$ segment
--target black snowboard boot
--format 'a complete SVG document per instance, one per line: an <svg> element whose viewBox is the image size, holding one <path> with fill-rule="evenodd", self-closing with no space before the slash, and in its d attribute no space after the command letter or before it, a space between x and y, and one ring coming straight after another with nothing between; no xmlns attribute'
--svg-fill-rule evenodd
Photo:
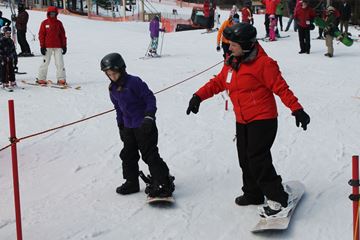
<svg viewBox="0 0 360 240"><path fill-rule="evenodd" d="M170 175L165 179L166 180L160 181L153 179L151 179L151 183L147 184L147 186L145 190L145 193L148 194L149 197L171 197L175 189L174 180L176 178Z"/></svg>
<svg viewBox="0 0 360 240"><path fill-rule="evenodd" d="M255 205L259 205L264 204L264 198L255 198L245 194L235 198L235 203L240 206Z"/></svg>
<svg viewBox="0 0 360 240"><path fill-rule="evenodd" d="M138 180L134 180L130 181L131 180L126 180L122 185L116 188L116 191L118 194L125 195L134 193L139 192L140 188L139 186L139 182Z"/></svg>

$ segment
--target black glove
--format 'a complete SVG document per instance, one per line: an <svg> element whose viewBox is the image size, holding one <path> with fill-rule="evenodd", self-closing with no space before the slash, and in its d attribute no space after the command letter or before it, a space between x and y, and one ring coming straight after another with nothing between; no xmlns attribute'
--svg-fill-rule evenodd
<svg viewBox="0 0 360 240"><path fill-rule="evenodd" d="M41 48L40 50L42 55L45 55L47 50L46 48Z"/></svg>
<svg viewBox="0 0 360 240"><path fill-rule="evenodd" d="M221 49L219 45L216 47L217 52L218 51L222 50Z"/></svg>
<svg viewBox="0 0 360 240"><path fill-rule="evenodd" d="M62 54L65 55L67 51L67 47L63 47L62 50Z"/></svg>
<svg viewBox="0 0 360 240"><path fill-rule="evenodd" d="M301 122L301 126L305 131L307 128L307 126L310 122L310 116L302 109L301 109L292 113L293 116L295 116L296 121L296 125L298 128Z"/></svg>
<svg viewBox="0 0 360 240"><path fill-rule="evenodd" d="M195 94L194 94L190 101L189 100L189 105L187 109L186 114L189 115L191 111L192 112L195 114L198 113L199 109L199 108L201 101L200 97Z"/></svg>
<svg viewBox="0 0 360 240"><path fill-rule="evenodd" d="M140 129L145 133L148 134L153 130L155 122L155 118L154 114L146 114L143 121L141 127L140 125Z"/></svg>

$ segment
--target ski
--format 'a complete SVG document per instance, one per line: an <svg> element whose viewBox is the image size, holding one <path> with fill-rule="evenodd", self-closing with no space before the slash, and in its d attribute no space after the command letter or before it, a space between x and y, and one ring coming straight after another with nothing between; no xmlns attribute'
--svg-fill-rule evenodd
<svg viewBox="0 0 360 240"><path fill-rule="evenodd" d="M80 90L81 88L81 86L71 87L73 86L65 85L58 85L54 83L50 80L46 81L49 83L45 84L39 84L35 82L29 82L25 80L20 81L25 84L34 86L45 87L53 88L65 90L66 89L72 89L72 88L76 90Z"/></svg>
<svg viewBox="0 0 360 240"><path fill-rule="evenodd" d="M212 29L209 31L201 32L201 34L206 34L213 33L218 31L218 29Z"/></svg>
<svg viewBox="0 0 360 240"><path fill-rule="evenodd" d="M164 57L171 56L168 54L164 54L162 55L148 56L144 56L139 58L139 59L146 60L151 59L155 59Z"/></svg>

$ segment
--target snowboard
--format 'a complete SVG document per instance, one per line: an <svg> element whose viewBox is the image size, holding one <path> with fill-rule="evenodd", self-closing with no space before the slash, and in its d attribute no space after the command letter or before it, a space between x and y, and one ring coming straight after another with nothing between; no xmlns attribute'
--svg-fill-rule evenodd
<svg viewBox="0 0 360 240"><path fill-rule="evenodd" d="M77 86L75 87L68 85L57 85L57 84L52 82L51 80L47 80L48 83L46 84L39 84L35 82L29 82L25 80L21 80L21 82L25 84L34 86L47 87L59 89L65 90L66 89L71 89L80 90L81 88L81 86Z"/></svg>
<svg viewBox="0 0 360 240"><path fill-rule="evenodd" d="M265 37L261 38L257 38L257 40L261 40L265 42L270 42L270 41L269 37ZM290 37L290 35L283 35L285 36L276 37L276 38L275 42L277 39L286 38Z"/></svg>
<svg viewBox="0 0 360 240"><path fill-rule="evenodd" d="M288 213L285 217L275 217L271 218L271 217L267 218L260 216L260 219L256 225L251 231L255 233L266 231L277 230L286 230L288 227L295 209L302 197L305 191L305 187L301 182L297 181L291 181L283 183L284 187L284 188L289 195L290 201L293 201L292 208L291 207Z"/></svg>
<svg viewBox="0 0 360 240"><path fill-rule="evenodd" d="M347 34L341 33L341 31L336 27L334 31L334 36L336 39L337 40L344 44L344 45L349 47L352 46L353 42L354 42ZM314 19L314 22L319 28L323 29L327 27L327 25L325 21L322 18L318 17Z"/></svg>
<svg viewBox="0 0 360 240"><path fill-rule="evenodd" d="M147 199L147 203L151 205L171 205L175 203L175 199L172 197L149 197L148 195Z"/></svg>

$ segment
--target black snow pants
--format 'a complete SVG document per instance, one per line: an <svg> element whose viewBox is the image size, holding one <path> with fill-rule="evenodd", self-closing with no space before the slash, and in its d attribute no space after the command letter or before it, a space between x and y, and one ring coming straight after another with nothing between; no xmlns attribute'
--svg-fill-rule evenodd
<svg viewBox="0 0 360 240"><path fill-rule="evenodd" d="M160 156L159 151L157 146L158 140L158 131L156 126L154 122L154 126L150 133L145 133L143 129L139 128L125 128L120 131L120 137L124 144L123 148L120 153L120 157L122 161L123 177L124 179L132 181L137 180L139 175L139 167L138 162L140 158L139 151L140 151L143 161L148 165L150 173L154 180L156 180L161 183L162 183L168 180L169 172L168 166L166 164Z"/></svg>
<svg viewBox="0 0 360 240"><path fill-rule="evenodd" d="M236 123L237 146L239 162L243 173L243 185L242 189L245 195L254 199L261 199L265 196L269 199L280 203L284 206L287 206L288 195L284 190L282 183L282 178L277 174L272 162L272 159L270 150L275 138L277 131L277 119L258 120L247 124Z"/></svg>
<svg viewBox="0 0 360 240"><path fill-rule="evenodd" d="M22 54L23 53L31 53L30 47L26 39L26 31L22 30L17 30L17 34L18 42L20 46Z"/></svg>

